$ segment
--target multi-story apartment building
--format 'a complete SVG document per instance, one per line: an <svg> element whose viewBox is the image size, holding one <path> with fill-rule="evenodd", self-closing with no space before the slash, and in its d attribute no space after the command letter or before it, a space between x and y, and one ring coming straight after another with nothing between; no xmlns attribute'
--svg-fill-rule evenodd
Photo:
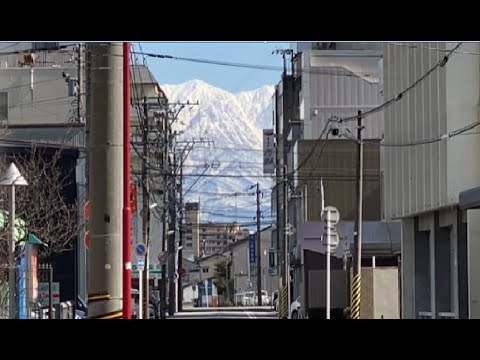
<svg viewBox="0 0 480 360"><path fill-rule="evenodd" d="M183 257L192 261L198 258L200 254L199 250L200 248L200 204L197 202L185 203L185 224L181 226L185 226L185 242L183 250Z"/></svg>
<svg viewBox="0 0 480 360"><path fill-rule="evenodd" d="M477 189L467 191L480 183L480 165L475 161L480 149L480 136L478 130L472 129L457 136L448 136L454 131L479 122L478 103L480 92L480 58L462 52L480 52L479 43L465 43L453 54L443 66L439 66L426 78L402 96L401 100L385 109L385 148L383 165L385 170L385 214L387 218L402 219L402 310L404 318L480 318L480 288L478 280L478 258L480 251L478 244L478 217ZM384 46L384 101L392 99L443 60L456 43L413 43ZM414 146L402 146L388 147L387 143L410 144Z"/></svg>
<svg viewBox="0 0 480 360"><path fill-rule="evenodd" d="M235 242L248 236L249 231L242 228L241 224L235 222L231 223L209 222L201 223L201 210L199 201L185 204L185 238L185 242L183 252L184 257L190 259L197 259L205 256L209 256L217 253L221 253L230 245Z"/></svg>
<svg viewBox="0 0 480 360"><path fill-rule="evenodd" d="M242 225L234 222L232 223L225 223L209 222L207 223L201 223L199 227L200 250L202 256L207 256L218 253L222 253L229 245L248 236L249 231L245 229L242 229Z"/></svg>

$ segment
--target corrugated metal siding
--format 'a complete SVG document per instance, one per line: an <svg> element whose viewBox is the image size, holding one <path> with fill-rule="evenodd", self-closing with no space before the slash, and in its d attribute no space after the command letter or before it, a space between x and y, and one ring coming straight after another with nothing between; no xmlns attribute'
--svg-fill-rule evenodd
<svg viewBox="0 0 480 360"><path fill-rule="evenodd" d="M469 142L476 141L473 136L462 136L446 141L411 147L385 148L385 212L387 217L392 218L404 217L438 208L455 204L458 200L458 193L466 183L474 183L479 180L480 168L475 165L463 171L461 156L472 156L475 145L464 145ZM478 116L472 116L477 113L478 96L472 95L478 93L478 84L479 72L478 59L472 61L472 56L455 54L444 68L435 71L406 95L402 100L385 109L385 143L402 143L434 138L478 120ZM439 50L447 48L445 43L416 43L416 48L404 46L386 45L384 49L384 101L391 99L423 75L438 62L445 53ZM452 144L462 144L464 151L456 150L455 157L451 153ZM467 78L477 80L467 82ZM449 76L447 90L447 72ZM470 60L464 61L463 56Z"/></svg>
<svg viewBox="0 0 480 360"><path fill-rule="evenodd" d="M371 82L356 76L355 74L341 66L335 66L335 58L331 58L330 66L313 67L304 74L304 83L302 87L304 90L309 84L310 94L309 109L305 109L305 118L307 121L311 120L311 138L318 138L322 132L328 119L332 116L344 117L356 115L359 110L366 111L380 104L381 102L381 96L379 92L379 84L378 80ZM365 129L362 136L366 139L380 139L383 134L383 113L379 112L369 117L365 124ZM361 67L364 60L360 57L355 57L351 59L351 64ZM355 134L355 122L343 125L351 130L350 131ZM342 59L342 65L347 61L339 55L338 59ZM379 66L373 75L378 77ZM381 57L377 57L375 61L379 61ZM370 63L372 58L366 58Z"/></svg>

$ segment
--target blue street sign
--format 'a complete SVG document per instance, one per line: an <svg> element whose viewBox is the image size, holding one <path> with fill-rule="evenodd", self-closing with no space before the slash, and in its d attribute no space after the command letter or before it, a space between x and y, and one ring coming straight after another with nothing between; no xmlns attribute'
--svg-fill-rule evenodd
<svg viewBox="0 0 480 360"><path fill-rule="evenodd" d="M146 253L146 248L145 244L141 243L138 243L136 247L136 255L139 257L144 257Z"/></svg>
<svg viewBox="0 0 480 360"><path fill-rule="evenodd" d="M138 258L137 261L137 266L139 271L143 271L145 267L145 259L143 258Z"/></svg>
<svg viewBox="0 0 480 360"><path fill-rule="evenodd" d="M255 239L255 234L251 234L250 236L249 234L249 261L250 263L254 263L256 262Z"/></svg>

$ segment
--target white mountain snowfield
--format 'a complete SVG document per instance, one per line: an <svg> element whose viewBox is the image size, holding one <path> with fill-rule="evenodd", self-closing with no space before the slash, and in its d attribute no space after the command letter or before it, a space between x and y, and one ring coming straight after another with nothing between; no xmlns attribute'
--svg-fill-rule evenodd
<svg viewBox="0 0 480 360"><path fill-rule="evenodd" d="M182 110L174 126L175 130L184 132L178 137L178 141L197 140L210 140L214 143L209 145L197 143L185 163L184 168L185 181L184 183L185 201L200 201L203 221L237 221L241 223L254 223L256 214L256 198L253 189L247 189L259 182L263 195L261 202L265 225L270 224L270 190L273 183L271 179L263 176L263 128L272 128L272 97L274 93L274 86L267 85L255 90L234 94L208 84L200 80L191 80L180 85L161 85L170 102L199 102L198 106L187 107ZM211 175L221 175L230 177L215 177ZM233 193L241 193L234 197Z"/></svg>

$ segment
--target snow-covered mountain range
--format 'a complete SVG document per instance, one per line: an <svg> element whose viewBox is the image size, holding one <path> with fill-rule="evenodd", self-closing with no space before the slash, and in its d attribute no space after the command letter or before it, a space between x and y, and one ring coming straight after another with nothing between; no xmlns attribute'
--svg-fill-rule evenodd
<svg viewBox="0 0 480 360"><path fill-rule="evenodd" d="M271 179L263 176L262 129L272 127L272 98L275 87L267 85L255 90L242 92L234 94L198 80L193 80L177 85L161 85L170 102L199 102L198 106L187 107L182 110L174 126L176 130L183 133L177 138L179 142L195 140L196 144L186 160L184 167L184 191L186 201L200 201L203 221L237 221L241 223L253 223L256 212L256 198L253 189L248 189L258 182L263 193L262 208L265 223L270 223L270 190L273 183ZM208 145L207 140L211 141Z"/></svg>

